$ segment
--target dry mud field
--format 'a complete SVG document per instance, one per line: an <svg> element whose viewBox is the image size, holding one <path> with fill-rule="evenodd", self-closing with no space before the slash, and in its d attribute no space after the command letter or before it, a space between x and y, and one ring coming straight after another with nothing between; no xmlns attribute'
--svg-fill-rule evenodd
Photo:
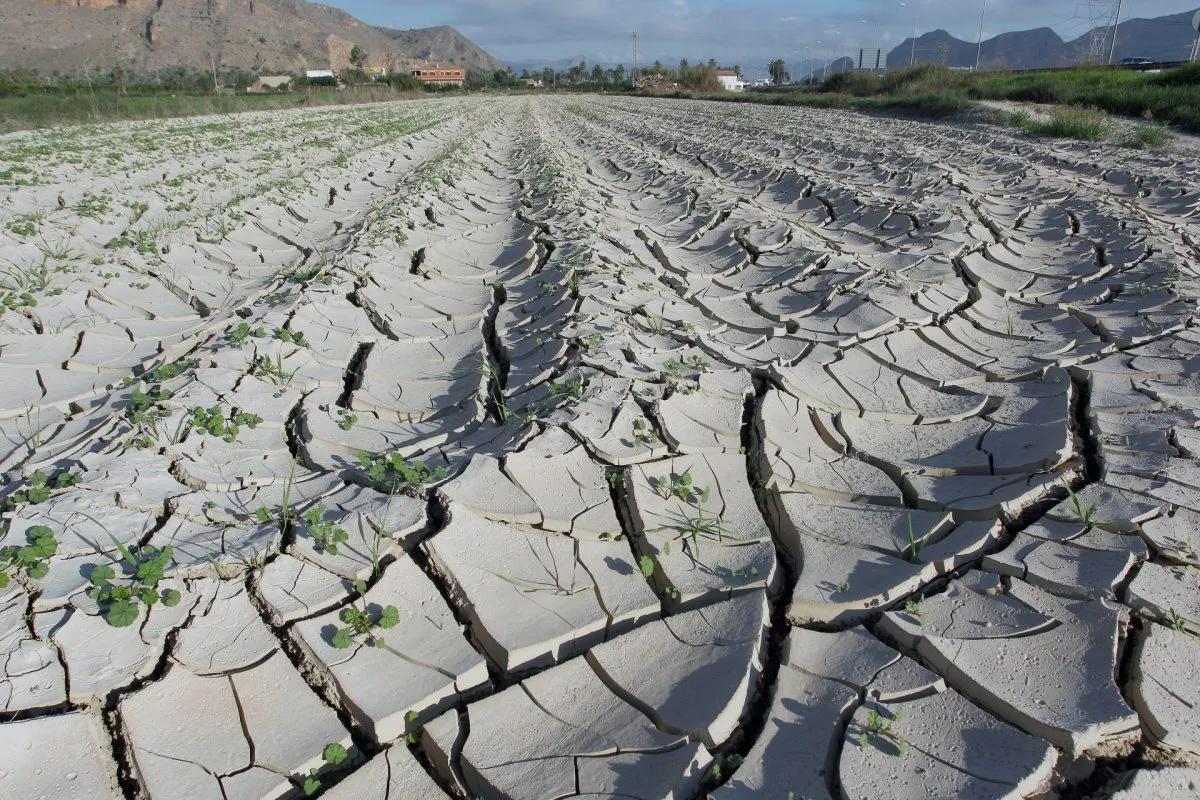
<svg viewBox="0 0 1200 800"><path fill-rule="evenodd" d="M810 110L604 97L461 99L62 130L0 138L0 415L4 532L0 562L0 793L5 798L390 798L769 800L1198 796L1200 673L1200 334L1193 325L1200 240L1200 168L1168 157L1018 138L997 128L943 126Z"/></svg>

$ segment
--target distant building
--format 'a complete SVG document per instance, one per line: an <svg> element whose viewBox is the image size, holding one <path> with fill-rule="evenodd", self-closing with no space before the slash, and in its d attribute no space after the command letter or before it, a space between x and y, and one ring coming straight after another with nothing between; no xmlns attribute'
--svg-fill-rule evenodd
<svg viewBox="0 0 1200 800"><path fill-rule="evenodd" d="M313 70L306 70L306 78L310 80L325 79L336 79L333 71L329 69L315 69Z"/></svg>
<svg viewBox="0 0 1200 800"><path fill-rule="evenodd" d="M265 75L258 78L245 90L250 93L262 93L270 91L286 91L291 88L293 77L289 75Z"/></svg>
<svg viewBox="0 0 1200 800"><path fill-rule="evenodd" d="M732 69L717 69L717 75L718 79L725 90L732 91L743 91L745 84L741 79L737 71Z"/></svg>
<svg viewBox="0 0 1200 800"><path fill-rule="evenodd" d="M543 80L540 78L525 78L521 80L525 85L531 88L543 88Z"/></svg>
<svg viewBox="0 0 1200 800"><path fill-rule="evenodd" d="M388 74L387 68L383 66L368 66L365 70L366 75L372 79L377 81L386 79Z"/></svg>
<svg viewBox="0 0 1200 800"><path fill-rule="evenodd" d="M445 85L461 87L465 81L465 69L439 64L432 64L413 68L411 74L423 82L436 85Z"/></svg>

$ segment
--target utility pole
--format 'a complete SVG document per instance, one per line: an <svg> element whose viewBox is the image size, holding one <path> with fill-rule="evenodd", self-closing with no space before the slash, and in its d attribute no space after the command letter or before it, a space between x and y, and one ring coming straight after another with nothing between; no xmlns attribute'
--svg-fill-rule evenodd
<svg viewBox="0 0 1200 800"><path fill-rule="evenodd" d="M210 50L210 59L212 70L214 93L218 93L219 89L217 70L215 60L215 56Z"/></svg>
<svg viewBox="0 0 1200 800"><path fill-rule="evenodd" d="M638 44L638 33L635 29L632 34L633 59L632 78L633 86L636 90L638 81L638 54L637 50Z"/></svg>
<svg viewBox="0 0 1200 800"><path fill-rule="evenodd" d="M1111 65L1113 63L1121 14L1123 7L1123 0L1118 0L1118 2L1113 29L1111 46L1107 63Z"/></svg>
<svg viewBox="0 0 1200 800"><path fill-rule="evenodd" d="M986 14L987 0L982 1L981 17L977 47L977 57L975 65L975 71L979 71L981 60L981 54L982 40L984 29Z"/></svg>

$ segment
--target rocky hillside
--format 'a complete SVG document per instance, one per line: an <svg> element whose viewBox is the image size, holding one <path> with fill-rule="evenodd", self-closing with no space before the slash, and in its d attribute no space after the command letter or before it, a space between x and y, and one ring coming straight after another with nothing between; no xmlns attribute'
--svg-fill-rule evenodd
<svg viewBox="0 0 1200 800"><path fill-rule="evenodd" d="M367 52L369 65L398 69L422 60L437 60L490 70L501 68L503 64L450 27L396 30L367 25L341 10L303 0L0 0L0 68L24 68L46 73L57 71L68 73L105 72L119 64L141 73L172 67L208 69L214 59L219 67L253 69L266 72L320 68L345 69L355 44Z"/></svg>
<svg viewBox="0 0 1200 800"><path fill-rule="evenodd" d="M981 63L984 68L1017 69L1062 66L1083 62L1087 57L1093 33L1088 33L1074 40L1066 41L1048 27L1022 31L1008 32L986 40L982 43ZM1129 19L1120 23L1115 58L1142 57L1170 61L1186 59L1196 34L1190 24L1194 11L1149 19ZM943 63L949 66L973 66L976 60L977 42L958 39L943 29L920 35L916 42L916 63ZM887 60L888 66L907 66L912 56L913 39L909 38L889 53ZM1101 36L1111 35L1108 31L1099 30Z"/></svg>

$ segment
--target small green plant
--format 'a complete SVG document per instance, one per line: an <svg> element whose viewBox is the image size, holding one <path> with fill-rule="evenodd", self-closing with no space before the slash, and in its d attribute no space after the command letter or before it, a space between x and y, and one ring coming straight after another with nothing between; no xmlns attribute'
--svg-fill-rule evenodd
<svg viewBox="0 0 1200 800"><path fill-rule="evenodd" d="M322 759L324 763L321 768L312 768L303 783L302 790L306 797L316 794L321 788L323 784L319 776L322 770L327 767L335 768L341 765L347 760L349 755L345 747L339 743L328 743L322 753Z"/></svg>
<svg viewBox="0 0 1200 800"><path fill-rule="evenodd" d="M496 410L498 419L501 424L506 423L512 413L507 405L507 400L502 387L503 377L498 367L489 359L481 363L479 370L487 384L487 394Z"/></svg>
<svg viewBox="0 0 1200 800"><path fill-rule="evenodd" d="M666 478L649 478L650 486L661 496L665 499L675 498L689 504L704 503L710 499L711 493L709 487L701 488L695 485L694 480L689 469L682 473L672 473Z"/></svg>
<svg viewBox="0 0 1200 800"><path fill-rule="evenodd" d="M548 384L547 388L552 398L569 397L577 400L582 398L584 386L581 380L573 380L561 383L557 382L552 382Z"/></svg>
<svg viewBox="0 0 1200 800"><path fill-rule="evenodd" d="M419 714L415 711L410 710L405 713L404 717L406 725L406 732L404 738L407 744L411 746L415 746L420 738L421 727Z"/></svg>
<svg viewBox="0 0 1200 800"><path fill-rule="evenodd" d="M348 649L358 641L370 647L384 647L386 642L379 630L388 630L399 623L399 611L393 604L382 608L369 606L358 607L351 605L343 609L339 614L339 618L343 625L337 629L332 638L331 643L336 649Z"/></svg>
<svg viewBox="0 0 1200 800"><path fill-rule="evenodd" d="M915 536L911 510L907 515L907 542L902 543L893 537L893 541L901 557L914 563L919 562L921 552L924 546L924 537Z"/></svg>
<svg viewBox="0 0 1200 800"><path fill-rule="evenodd" d="M198 406L193 409L190 421L190 428L200 433L220 438L227 442L236 441L242 426L253 429L263 422L261 417L255 414L247 412L227 413L218 404L207 408Z"/></svg>
<svg viewBox="0 0 1200 800"><path fill-rule="evenodd" d="M372 481L385 487L386 491L393 492L410 485L418 485L445 478L447 474L445 467L440 466L433 468L422 462L409 462L398 451L386 455L374 456L364 453L359 454L360 464Z"/></svg>
<svg viewBox="0 0 1200 800"><path fill-rule="evenodd" d="M116 569L112 565L106 564L96 566L88 577L90 585L88 593L102 608L106 620L114 627L128 627L136 621L139 611L137 606L139 602L148 609L160 602L165 606L172 607L180 603L181 595L177 590L171 589L159 592L158 586L173 558L172 548L141 547L135 552L114 538L113 542L120 553L129 573L118 577Z"/></svg>
<svg viewBox="0 0 1200 800"><path fill-rule="evenodd" d="M3 508L8 509L24 504L39 504L48 501L54 491L68 488L78 483L79 477L65 470L59 472L52 477L40 471L36 471L29 476L24 488L9 495L4 501Z"/></svg>
<svg viewBox="0 0 1200 800"><path fill-rule="evenodd" d="M358 423L358 416L347 409L343 408L338 408L337 415L337 425L344 431L350 431Z"/></svg>
<svg viewBox="0 0 1200 800"><path fill-rule="evenodd" d="M1187 620L1173 608L1168 610L1167 617L1168 622L1172 630L1179 633L1187 633Z"/></svg>
<svg viewBox="0 0 1200 800"><path fill-rule="evenodd" d="M287 282L303 285L314 283L320 283L326 285L332 283L332 277L327 272L329 262L326 257L322 256L315 261L300 264L285 271L283 276Z"/></svg>
<svg viewBox="0 0 1200 800"><path fill-rule="evenodd" d="M887 748L882 748L887 754L902 758L906 754L907 744L895 729L901 718L898 712L889 717L885 717L877 711L871 709L868 713L864 732L859 735L858 741L859 747L866 748L873 739L891 745Z"/></svg>
<svg viewBox="0 0 1200 800"><path fill-rule="evenodd" d="M184 359L179 361L166 363L147 373L142 378L143 382L149 384L167 381L171 380L196 367L199 363L194 359Z"/></svg>
<svg viewBox="0 0 1200 800"><path fill-rule="evenodd" d="M658 442L658 437L654 430L650 428L647 422L644 418L639 417L633 421L633 440L635 445L649 449L654 447Z"/></svg>
<svg viewBox="0 0 1200 800"><path fill-rule="evenodd" d="M159 254L159 245L154 233L148 230L126 230L123 234L113 239L106 244L106 249L131 249L140 254L156 256Z"/></svg>
<svg viewBox="0 0 1200 800"><path fill-rule="evenodd" d="M265 355L256 356L249 373L280 386L286 386L290 384L299 370L299 367L290 371L284 369L282 349L273 358Z"/></svg>
<svg viewBox="0 0 1200 800"><path fill-rule="evenodd" d="M17 236L26 237L31 237L36 235L38 231L37 225L32 220L19 220L8 223L7 227L10 232Z"/></svg>
<svg viewBox="0 0 1200 800"><path fill-rule="evenodd" d="M616 467L605 467L605 477L608 484L613 490L618 489L624 484L624 470Z"/></svg>
<svg viewBox="0 0 1200 800"><path fill-rule="evenodd" d="M303 518L307 529L314 542L314 547L318 553L328 553L332 555L338 555L340 545L345 543L348 539L348 533L342 528L331 521L325 519L326 510L323 505L318 505L309 509L304 513Z"/></svg>
<svg viewBox="0 0 1200 800"><path fill-rule="evenodd" d="M0 589L7 588L13 576L18 572L24 572L27 577L33 580L40 580L48 574L50 558L57 553L58 543L50 528L43 525L33 525L26 530L26 545L12 545L0 549Z"/></svg>
<svg viewBox="0 0 1200 800"><path fill-rule="evenodd" d="M1068 482L1063 482L1069 497L1070 505L1071 509L1077 520L1085 525L1090 526L1094 525L1094 519L1097 508L1097 503L1093 502L1084 507L1082 500L1074 491Z"/></svg>
<svg viewBox="0 0 1200 800"><path fill-rule="evenodd" d="M924 611L923 606L923 599L917 598L912 598L907 601L904 606L904 611L908 614L916 619L918 625L923 625L924 621L923 615Z"/></svg>
<svg viewBox="0 0 1200 800"><path fill-rule="evenodd" d="M714 780L721 781L735 770L743 764L744 758L738 754L730 753L722 756L714 761L711 770Z"/></svg>
<svg viewBox="0 0 1200 800"><path fill-rule="evenodd" d="M688 507L695 510L694 516L689 509L676 515L674 520L670 525L664 526L659 530L671 530L676 532L680 538L690 540L695 551L699 551L701 540L720 542L725 539L725 527L719 514L713 513L707 513L697 505Z"/></svg>
<svg viewBox="0 0 1200 800"><path fill-rule="evenodd" d="M302 347L308 347L309 344L302 331L291 331L285 328L277 327L272 334L273 338L280 341L289 344L293 344Z"/></svg>
<svg viewBox="0 0 1200 800"><path fill-rule="evenodd" d="M261 327L252 328L247 322L240 322L227 336L230 342L238 346L243 345L250 337L265 338L268 334L265 328Z"/></svg>
<svg viewBox="0 0 1200 800"><path fill-rule="evenodd" d="M160 386L154 386L145 391L134 389L131 394L128 408L126 413L131 422L139 426L150 426L171 415L171 411L163 404L173 396L173 392Z"/></svg>
<svg viewBox="0 0 1200 800"><path fill-rule="evenodd" d="M88 194L75 203L71 208L78 216L96 219L100 218L109 211L110 205L106 196Z"/></svg>
<svg viewBox="0 0 1200 800"><path fill-rule="evenodd" d="M640 570L644 578L648 580L652 577L655 570L655 562L650 556L646 555L640 556L638 561Z"/></svg>

